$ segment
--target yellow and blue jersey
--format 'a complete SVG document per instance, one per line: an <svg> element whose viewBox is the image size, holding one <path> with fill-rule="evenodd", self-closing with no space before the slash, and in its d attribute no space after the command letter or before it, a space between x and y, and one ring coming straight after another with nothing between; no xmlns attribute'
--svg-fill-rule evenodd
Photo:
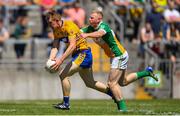
<svg viewBox="0 0 180 116"><path fill-rule="evenodd" d="M69 45L69 39L76 39L76 47L74 51L73 50L72 58L73 56L72 61L74 62L78 65L83 68L90 68L92 65L92 56L90 48L89 48L87 43L84 37L83 39L80 35L82 33L76 24L75 24L71 21L64 20L63 23L62 27L61 28L57 28L53 30L54 38L55 39L59 39L59 40L64 42Z"/></svg>
<svg viewBox="0 0 180 116"><path fill-rule="evenodd" d="M61 28L57 28L53 30L54 35L54 39L60 39L60 41L63 41L68 44L69 43L69 39L76 39L76 48L74 52L75 52L88 49L89 48L87 43L85 39L80 36L81 32L77 25L75 24L71 21L63 21L63 26Z"/></svg>

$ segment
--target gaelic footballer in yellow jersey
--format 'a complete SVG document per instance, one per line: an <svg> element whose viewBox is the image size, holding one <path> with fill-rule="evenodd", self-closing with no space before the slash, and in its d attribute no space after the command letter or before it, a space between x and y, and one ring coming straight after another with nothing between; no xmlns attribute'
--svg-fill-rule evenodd
<svg viewBox="0 0 180 116"><path fill-rule="evenodd" d="M69 110L70 108L69 98L70 95L71 85L68 77L72 76L74 73L78 72L80 76L83 80L87 87L89 87L97 90L101 92L106 93L109 95L111 95L110 91L109 93L109 88L104 84L98 81L95 81L93 77L92 66L92 54L90 48L89 48L85 39L81 37L81 33L80 29L76 26L76 24L71 21L61 20L61 16L54 11L51 11L47 13L47 19L48 23L52 29L53 30L54 38L53 44L50 55L49 59L55 61L56 63L52 66L52 70L58 70L59 68L67 57L72 54L72 59L65 67L65 68L60 71L59 76L61 80L61 84L63 93L63 102L56 105L54 107L58 109ZM66 50L60 58L56 57L58 51L59 45L59 41L63 41L68 44L68 46Z"/></svg>
<svg viewBox="0 0 180 116"><path fill-rule="evenodd" d="M78 51L82 50L89 49L87 43L85 39L80 36L81 32L79 28L78 28L76 24L75 24L71 21L68 20L67 22L65 19L65 22L64 20L61 28L55 28L53 31L54 35L54 39L59 39L64 42L68 44L70 38L71 39L76 39L76 47L75 52Z"/></svg>

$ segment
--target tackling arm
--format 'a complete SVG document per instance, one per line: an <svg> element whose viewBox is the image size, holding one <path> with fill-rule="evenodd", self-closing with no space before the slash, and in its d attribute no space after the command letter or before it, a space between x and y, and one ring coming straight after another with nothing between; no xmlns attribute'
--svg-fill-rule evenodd
<svg viewBox="0 0 180 116"><path fill-rule="evenodd" d="M91 33L82 33L81 36L85 38L89 38L87 37L92 38L99 38L106 34L107 33L103 30L99 30Z"/></svg>

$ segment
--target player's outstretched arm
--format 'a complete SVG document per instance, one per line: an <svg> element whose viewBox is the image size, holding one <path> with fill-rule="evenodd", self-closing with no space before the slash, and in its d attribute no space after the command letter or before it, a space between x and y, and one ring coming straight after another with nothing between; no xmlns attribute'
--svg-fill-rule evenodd
<svg viewBox="0 0 180 116"><path fill-rule="evenodd" d="M103 30L99 30L91 33L83 33L80 35L84 38L99 38L106 34Z"/></svg>

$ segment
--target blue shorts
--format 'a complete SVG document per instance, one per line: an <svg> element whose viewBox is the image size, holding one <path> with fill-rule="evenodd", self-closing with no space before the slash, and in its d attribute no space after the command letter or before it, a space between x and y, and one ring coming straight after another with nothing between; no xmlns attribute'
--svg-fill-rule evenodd
<svg viewBox="0 0 180 116"><path fill-rule="evenodd" d="M92 67L92 63L93 59L92 61L92 55L90 47L89 49L80 51L76 53L75 52L72 56L72 62L73 62L83 68L88 68Z"/></svg>

